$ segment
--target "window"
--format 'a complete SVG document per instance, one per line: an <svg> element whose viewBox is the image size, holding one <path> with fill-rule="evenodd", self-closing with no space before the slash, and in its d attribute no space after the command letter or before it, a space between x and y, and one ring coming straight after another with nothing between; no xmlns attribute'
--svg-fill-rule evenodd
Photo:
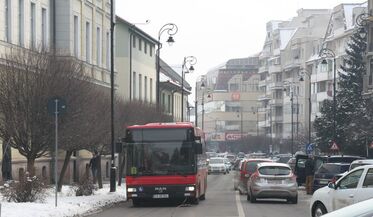
<svg viewBox="0 0 373 217"><path fill-rule="evenodd" d="M89 63L91 63L91 36L90 23L88 22L86 22L86 38L85 36L86 44L86 61Z"/></svg>
<svg viewBox="0 0 373 217"><path fill-rule="evenodd" d="M144 76L144 100L147 101L148 99L148 86L147 88L148 84L148 80L147 76Z"/></svg>
<svg viewBox="0 0 373 217"><path fill-rule="evenodd" d="M364 188L373 188L373 170L372 168L368 170L366 176L364 180L363 187Z"/></svg>
<svg viewBox="0 0 373 217"><path fill-rule="evenodd" d="M349 189L356 188L357 186L361 176L364 170L362 169L355 171L351 173L345 177L338 183L337 187L341 189Z"/></svg>
<svg viewBox="0 0 373 217"><path fill-rule="evenodd" d="M101 66L101 31L100 27L97 27L96 32L96 64L99 66Z"/></svg>
<svg viewBox="0 0 373 217"><path fill-rule="evenodd" d="M24 46L24 2L23 0L19 0L19 13L18 17L19 25L19 44L20 46Z"/></svg>
<svg viewBox="0 0 373 217"><path fill-rule="evenodd" d="M147 54L147 44L148 43L144 42L144 53Z"/></svg>
<svg viewBox="0 0 373 217"><path fill-rule="evenodd" d="M151 44L149 47L149 52L151 57L153 56L153 52L152 54L153 50L153 46Z"/></svg>
<svg viewBox="0 0 373 217"><path fill-rule="evenodd" d="M133 78L132 76L133 80L133 98L135 99L137 96L136 92L137 88L136 83L136 72L133 72Z"/></svg>
<svg viewBox="0 0 373 217"><path fill-rule="evenodd" d="M47 27L47 10L44 8L42 8L42 22L41 27L42 33L41 31L42 37L42 45L45 49L48 46L47 41L47 32L48 34Z"/></svg>
<svg viewBox="0 0 373 217"><path fill-rule="evenodd" d="M11 32L12 28L11 27L11 0L5 0L5 33L6 41L10 43L11 41Z"/></svg>
<svg viewBox="0 0 373 217"><path fill-rule="evenodd" d="M142 41L139 37L139 49L141 52L142 48Z"/></svg>
<svg viewBox="0 0 373 217"><path fill-rule="evenodd" d="M143 75L139 74L139 97L140 101L142 98L142 76Z"/></svg>
<svg viewBox="0 0 373 217"><path fill-rule="evenodd" d="M106 34L106 66L108 70L110 67L110 59L111 61L110 57L111 53L110 55L111 49L110 38L110 34L108 31Z"/></svg>
<svg viewBox="0 0 373 217"><path fill-rule="evenodd" d="M326 90L326 81L320 81L322 82L318 82L317 86L317 90L318 94L320 92L325 92Z"/></svg>
<svg viewBox="0 0 373 217"><path fill-rule="evenodd" d="M74 16L74 56L77 57L79 56L79 23L78 16Z"/></svg>
<svg viewBox="0 0 373 217"><path fill-rule="evenodd" d="M36 44L35 46L36 37L35 22L36 22L35 17L35 3L31 2L31 15L30 19L31 17L30 24L30 35L31 33L30 39L31 41L30 42L31 48L35 48Z"/></svg>
<svg viewBox="0 0 373 217"><path fill-rule="evenodd" d="M134 34L132 37L132 43L133 41L132 45L133 43L133 48L136 48L136 37Z"/></svg>
<svg viewBox="0 0 373 217"><path fill-rule="evenodd" d="M150 97L150 102L154 101L153 100L153 81L151 77L149 80Z"/></svg>
<svg viewBox="0 0 373 217"><path fill-rule="evenodd" d="M168 100L167 107L167 112L169 112L170 114L171 110L171 95L167 95L167 102Z"/></svg>

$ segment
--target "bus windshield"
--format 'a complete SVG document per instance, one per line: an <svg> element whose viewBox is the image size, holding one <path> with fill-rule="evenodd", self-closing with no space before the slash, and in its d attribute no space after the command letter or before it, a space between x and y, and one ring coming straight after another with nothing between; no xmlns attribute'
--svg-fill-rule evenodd
<svg viewBox="0 0 373 217"><path fill-rule="evenodd" d="M128 150L128 167L127 171L128 175L133 176L165 175L186 175L195 173L196 169L195 160L195 156L192 142L180 142L173 141L171 142L156 142L148 143L144 142L140 143L129 143Z"/></svg>

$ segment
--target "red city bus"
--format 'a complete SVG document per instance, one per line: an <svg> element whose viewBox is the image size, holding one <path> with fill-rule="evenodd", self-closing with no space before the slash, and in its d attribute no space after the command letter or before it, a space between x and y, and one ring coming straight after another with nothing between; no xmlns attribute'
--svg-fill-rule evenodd
<svg viewBox="0 0 373 217"><path fill-rule="evenodd" d="M204 200L206 195L207 183L206 147L203 138L203 133L200 129L195 127L190 123L183 122L181 123L153 123L142 125L136 125L127 127L124 140L127 151L126 164L126 172L127 198L132 200L134 206L138 206L143 201L164 199L169 200L182 199L198 205L199 200Z"/></svg>

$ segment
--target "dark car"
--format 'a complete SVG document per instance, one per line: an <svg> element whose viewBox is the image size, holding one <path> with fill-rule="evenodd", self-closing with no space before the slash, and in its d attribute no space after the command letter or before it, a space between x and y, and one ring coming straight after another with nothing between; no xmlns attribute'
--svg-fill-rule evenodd
<svg viewBox="0 0 373 217"><path fill-rule="evenodd" d="M337 181L333 179L335 179L336 175L341 174L349 170L350 164L351 163L324 163L316 171L314 176L313 191L315 191L320 188L328 185L329 182L332 182Z"/></svg>
<svg viewBox="0 0 373 217"><path fill-rule="evenodd" d="M239 171L237 171L235 176L234 179L235 187L234 185L235 190L238 190L240 194L246 194L247 192L247 182L250 176L256 171L258 162L259 163L266 162L272 162L272 160L268 159L247 159L243 161Z"/></svg>
<svg viewBox="0 0 373 217"><path fill-rule="evenodd" d="M364 158L359 156L343 155L335 155L331 156L314 156L314 167L316 171L323 163L347 163L349 164L355 160L361 159L365 159ZM294 170L296 175L297 175L297 179L298 185L301 185L305 183L306 176L305 175L305 162L308 158L308 156L307 155L299 154L300 155L296 155L296 161Z"/></svg>

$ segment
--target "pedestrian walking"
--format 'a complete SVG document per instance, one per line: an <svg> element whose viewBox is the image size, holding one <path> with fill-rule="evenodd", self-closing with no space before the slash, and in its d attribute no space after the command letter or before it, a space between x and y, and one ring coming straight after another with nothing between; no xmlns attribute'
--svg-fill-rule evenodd
<svg viewBox="0 0 373 217"><path fill-rule="evenodd" d="M308 194L312 194L313 185L314 173L315 173L314 166L314 156L312 155L310 155L306 161L305 163L305 167L306 185L306 193Z"/></svg>
<svg viewBox="0 0 373 217"><path fill-rule="evenodd" d="M97 178L98 167L99 161L99 156L97 151L95 150L89 164L90 169L91 168L93 180L93 183L96 184Z"/></svg>

